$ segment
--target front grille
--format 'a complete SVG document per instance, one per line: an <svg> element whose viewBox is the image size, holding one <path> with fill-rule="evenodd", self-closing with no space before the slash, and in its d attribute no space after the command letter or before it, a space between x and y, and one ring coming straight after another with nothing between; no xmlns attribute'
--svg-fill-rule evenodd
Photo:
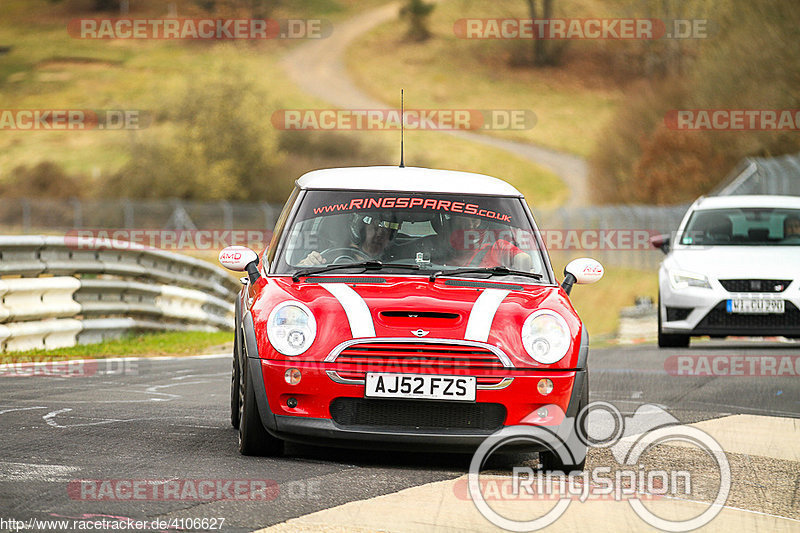
<svg viewBox="0 0 800 533"><path fill-rule="evenodd" d="M493 431L501 427L506 417L506 410L503 405L492 403L465 403L407 400L377 400L357 398L338 398L330 403L331 416L335 423L342 426L378 427L388 429L415 430L419 429L428 430L434 429L443 430L456 429L463 430L467 429Z"/></svg>
<svg viewBox="0 0 800 533"><path fill-rule="evenodd" d="M759 279L730 279L728 280L719 280L723 287L730 292L763 292L772 293L783 292L793 280Z"/></svg>
<svg viewBox="0 0 800 533"><path fill-rule="evenodd" d="M693 308L677 307L673 307L667 306L666 309L667 321L674 321L685 320L689 315L692 312Z"/></svg>
<svg viewBox="0 0 800 533"><path fill-rule="evenodd" d="M795 331L800 330L800 310L789 301L785 301L785 312L781 314L748 314L728 313L726 307L726 301L722 301L715 306L701 321L696 327L697 330L704 331L717 329L738 330L745 334L752 330L767 329L771 330L784 328L788 331Z"/></svg>
<svg viewBox="0 0 800 533"><path fill-rule="evenodd" d="M419 342L368 342L354 344L343 349L335 359L336 370L356 372L366 372L375 369L388 372L428 373L432 372L455 373L469 373L477 371L492 371L503 370L505 366L495 353L483 347L458 344L443 344Z"/></svg>

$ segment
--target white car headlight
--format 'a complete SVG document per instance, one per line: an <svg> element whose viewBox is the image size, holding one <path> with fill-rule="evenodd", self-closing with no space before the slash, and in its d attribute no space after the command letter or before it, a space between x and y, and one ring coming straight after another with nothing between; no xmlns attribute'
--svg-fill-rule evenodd
<svg viewBox="0 0 800 533"><path fill-rule="evenodd" d="M274 308L268 317L267 334L270 342L275 349L283 355L292 356L300 355L310 347L316 337L316 321L310 309L302 303L295 301L285 301Z"/></svg>
<svg viewBox="0 0 800 533"><path fill-rule="evenodd" d="M525 320L521 332L522 342L528 354L536 361L543 364L552 364L562 359L567 353L571 344L571 334L566 321L560 314L550 310L540 310L534 312Z"/></svg>
<svg viewBox="0 0 800 533"><path fill-rule="evenodd" d="M678 290L685 289L689 287L712 288L706 275L686 271L674 270L669 272L669 280L673 289Z"/></svg>

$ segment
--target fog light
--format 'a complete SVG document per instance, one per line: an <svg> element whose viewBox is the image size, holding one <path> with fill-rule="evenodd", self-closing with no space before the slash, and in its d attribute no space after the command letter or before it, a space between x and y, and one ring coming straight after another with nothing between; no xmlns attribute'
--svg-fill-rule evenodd
<svg viewBox="0 0 800 533"><path fill-rule="evenodd" d="M298 401L297 399L292 397L287 400L287 405L289 408L293 408L297 407L298 403Z"/></svg>
<svg viewBox="0 0 800 533"><path fill-rule="evenodd" d="M547 408L546 407L542 407L537 410L537 416L540 418L547 418L549 414L549 412Z"/></svg>
<svg viewBox="0 0 800 533"><path fill-rule="evenodd" d="M296 368L289 368L285 373L285 380L287 384L293 385L297 385L301 380L301 372Z"/></svg>
<svg viewBox="0 0 800 533"><path fill-rule="evenodd" d="M554 386L552 381L548 378L544 378L539 380L537 387L540 394L544 396L549 395L553 390Z"/></svg>

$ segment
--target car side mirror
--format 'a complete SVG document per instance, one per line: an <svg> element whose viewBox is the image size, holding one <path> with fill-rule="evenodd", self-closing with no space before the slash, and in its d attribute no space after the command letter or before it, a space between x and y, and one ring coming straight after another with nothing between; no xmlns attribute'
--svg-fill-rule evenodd
<svg viewBox="0 0 800 533"><path fill-rule="evenodd" d="M562 287L568 295L569 295L574 284L590 284L599 281L603 276L604 270L601 264L596 260L589 258L580 258L572 261L565 267L564 272L565 277L562 283Z"/></svg>
<svg viewBox="0 0 800 533"><path fill-rule="evenodd" d="M219 261L222 266L230 270L241 272L247 272L250 283L252 284L261 276L258 270L259 258L257 253L249 248L242 246L229 246L222 250L219 255Z"/></svg>
<svg viewBox="0 0 800 533"><path fill-rule="evenodd" d="M670 247L671 238L669 234L664 234L662 235L657 235L650 238L649 241L652 247L659 249L665 254L669 253Z"/></svg>

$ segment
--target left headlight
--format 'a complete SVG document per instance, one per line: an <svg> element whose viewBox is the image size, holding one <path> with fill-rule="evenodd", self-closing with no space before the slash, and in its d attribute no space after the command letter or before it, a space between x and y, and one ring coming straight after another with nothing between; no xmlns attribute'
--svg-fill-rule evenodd
<svg viewBox="0 0 800 533"><path fill-rule="evenodd" d="M287 301L277 305L268 316L267 334L271 344L279 353L289 356L300 355L310 347L316 337L316 321L310 309L302 303L294 301Z"/></svg>
<svg viewBox="0 0 800 533"><path fill-rule="evenodd" d="M571 334L565 319L560 314L550 310L540 310L533 313L525 320L521 332L522 342L528 354L536 361L543 364L552 364L562 359L567 353L571 344Z"/></svg>

